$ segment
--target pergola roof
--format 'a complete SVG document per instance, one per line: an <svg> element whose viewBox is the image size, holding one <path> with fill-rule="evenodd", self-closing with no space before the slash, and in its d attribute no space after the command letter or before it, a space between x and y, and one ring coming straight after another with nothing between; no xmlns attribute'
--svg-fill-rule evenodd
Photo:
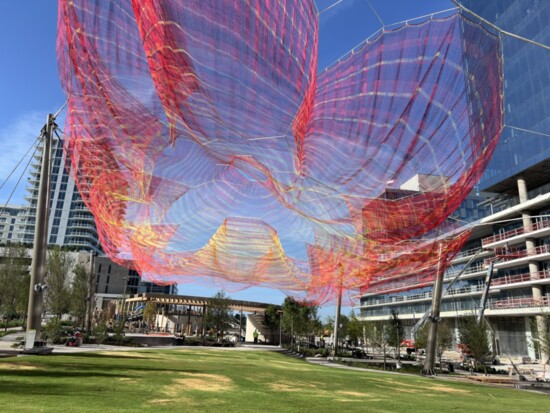
<svg viewBox="0 0 550 413"><path fill-rule="evenodd" d="M202 306L204 305L208 306L213 298L190 296L162 294L141 293L126 299L126 302L153 302L159 304ZM248 312L264 312L268 306L273 304L248 301L229 299L229 308L233 310ZM276 305L277 309L281 307Z"/></svg>

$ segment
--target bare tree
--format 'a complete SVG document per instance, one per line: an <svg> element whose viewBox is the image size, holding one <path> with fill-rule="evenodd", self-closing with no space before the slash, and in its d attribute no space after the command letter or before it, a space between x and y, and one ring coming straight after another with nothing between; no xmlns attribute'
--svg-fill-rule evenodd
<svg viewBox="0 0 550 413"><path fill-rule="evenodd" d="M392 325L386 321L382 321L380 322L376 322L372 331L371 336L371 341L375 347L379 348L383 353L383 367L385 371L386 369L387 352L391 345L393 339L394 333L394 329Z"/></svg>

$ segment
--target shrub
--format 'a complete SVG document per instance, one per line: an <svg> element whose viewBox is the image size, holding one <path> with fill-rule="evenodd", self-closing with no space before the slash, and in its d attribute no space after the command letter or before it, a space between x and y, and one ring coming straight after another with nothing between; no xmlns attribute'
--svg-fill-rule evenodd
<svg viewBox="0 0 550 413"><path fill-rule="evenodd" d="M107 340L108 336L108 328L106 323L105 322L101 322L96 325L94 330L95 340L97 344L102 344Z"/></svg>
<svg viewBox="0 0 550 413"><path fill-rule="evenodd" d="M63 331L62 324L60 320L56 318L53 318L48 321L48 323L44 326L42 334L42 338L54 344L59 344L64 343L66 336Z"/></svg>

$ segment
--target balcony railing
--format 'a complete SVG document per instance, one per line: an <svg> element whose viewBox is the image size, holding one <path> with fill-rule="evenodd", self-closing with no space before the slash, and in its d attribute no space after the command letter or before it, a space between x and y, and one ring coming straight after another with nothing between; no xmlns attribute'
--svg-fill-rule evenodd
<svg viewBox="0 0 550 413"><path fill-rule="evenodd" d="M538 255L550 253L550 245L546 244L546 245L539 246L535 248L535 254Z"/></svg>
<svg viewBox="0 0 550 413"><path fill-rule="evenodd" d="M502 260L507 261L522 258L529 256L533 256L546 254L550 254L550 245L548 244L535 247L535 249L531 251L525 248L518 248L514 247L506 248L499 248L495 250L495 257ZM488 265L490 260L486 260L484 264Z"/></svg>
<svg viewBox="0 0 550 413"><path fill-rule="evenodd" d="M421 288L433 284L433 280L426 282L420 282L415 279L409 279L411 280L376 285L367 289L366 293L370 294L373 293L382 293L400 290L410 288Z"/></svg>
<svg viewBox="0 0 550 413"><path fill-rule="evenodd" d="M482 244L483 246L511 238L515 236L523 234L525 232L523 227L522 227L511 230L488 237L482 239Z"/></svg>
<svg viewBox="0 0 550 413"><path fill-rule="evenodd" d="M532 225L533 231L534 231L546 228L550 228L550 219L543 219L537 221Z"/></svg>
<svg viewBox="0 0 550 413"><path fill-rule="evenodd" d="M492 280L492 285L496 286L501 285L505 285L519 283L523 282L536 281L536 279L532 278L529 273L522 273L524 274L508 275ZM546 279L550 278L550 270L539 271L538 274L539 280Z"/></svg>
<svg viewBox="0 0 550 413"><path fill-rule="evenodd" d="M466 275L484 271L485 267L484 265L480 264L472 266L471 266L463 272L463 275ZM451 279L455 277L461 271L459 270L454 270L446 273L444 277L446 279Z"/></svg>
<svg viewBox="0 0 550 413"><path fill-rule="evenodd" d="M514 237L526 233L526 232L524 227L520 227L503 233L501 233L488 237L482 239L482 244L483 246ZM550 219L543 219L532 223L532 231L540 230L546 228L550 228Z"/></svg>
<svg viewBox="0 0 550 413"><path fill-rule="evenodd" d="M488 308L495 310L505 309L526 308L530 308L541 307L550 305L550 296L546 296L539 299L529 298L511 298L500 300L491 300L488 304Z"/></svg>
<svg viewBox="0 0 550 413"><path fill-rule="evenodd" d="M460 252L456 254L455 259L460 258L470 257L475 255L481 248L475 248L470 250L460 251Z"/></svg>
<svg viewBox="0 0 550 413"><path fill-rule="evenodd" d="M511 247L509 248L497 248L495 251L495 258L506 261L521 258L528 256L528 250L524 248ZM486 260L484 264L489 265L490 260Z"/></svg>

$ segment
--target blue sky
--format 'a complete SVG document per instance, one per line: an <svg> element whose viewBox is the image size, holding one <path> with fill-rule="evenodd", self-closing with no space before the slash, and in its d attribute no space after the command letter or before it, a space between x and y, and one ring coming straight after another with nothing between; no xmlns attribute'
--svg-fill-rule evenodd
<svg viewBox="0 0 550 413"><path fill-rule="evenodd" d="M48 113L56 112L66 101L58 79L55 46L57 10L57 0L2 1L3 23L0 27L0 48L3 58L0 67L0 179L2 183L32 144L42 128ZM327 66L381 28L381 24L370 8L368 0L316 0L319 11L323 11L320 16L319 69ZM385 25L390 24L454 7L451 0L369 0ZM280 292L266 289L252 288L236 293L230 293L231 298L281 303L285 296ZM193 285L180 285L180 294L211 296L216 291ZM0 191L0 204L4 205L22 171L21 167ZM18 187L10 203L23 204L25 176ZM333 314L334 308L322 308L322 315ZM349 309L345 309L343 313L348 314Z"/></svg>

